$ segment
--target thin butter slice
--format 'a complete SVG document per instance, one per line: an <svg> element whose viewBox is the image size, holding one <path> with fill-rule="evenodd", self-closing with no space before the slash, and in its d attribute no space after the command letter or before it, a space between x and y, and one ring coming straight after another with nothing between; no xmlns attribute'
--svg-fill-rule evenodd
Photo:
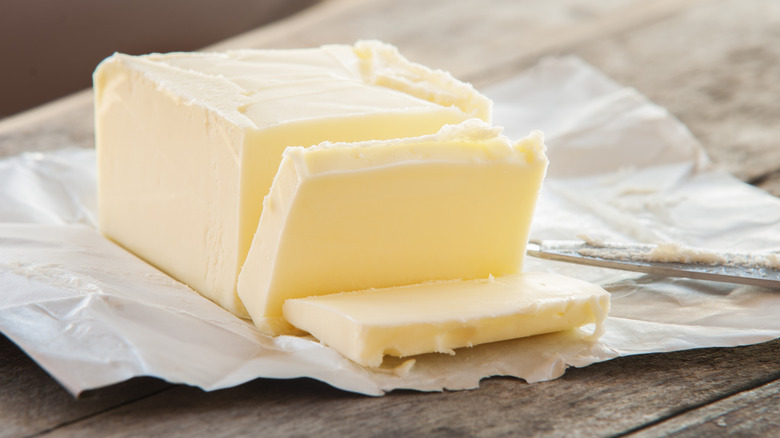
<svg viewBox="0 0 780 438"><path fill-rule="evenodd" d="M600 287L584 281L549 273L523 273L498 278L430 283L410 286L336 294L289 300L284 303L284 318L293 325L311 334L322 342L359 364L370 367L379 367L385 355L403 357L432 352L451 353L457 348L565 330L595 323L595 330L589 337L594 340L601 335L610 304L609 294Z"/></svg>
<svg viewBox="0 0 780 438"><path fill-rule="evenodd" d="M265 202L258 228L238 281L238 293L256 325L268 334L286 333L290 328L282 316L282 305L288 299L350 291L406 285L435 280L472 279L520 272L534 208L547 165L541 132L514 143L481 120L473 119L456 125L445 126L438 134L413 138L355 143L330 143L308 148L290 148L285 151L280 168Z"/></svg>
<svg viewBox="0 0 780 438"><path fill-rule="evenodd" d="M357 141L409 137L435 133L443 126L475 117L490 120L491 102L468 85L453 79L449 74L409 62L390 45L367 41L352 46L331 45L313 49L275 50L237 50L221 53L177 53L134 56L115 54L101 63L94 74L98 187L99 228L104 235L239 316L249 316L236 294L237 277L248 251L262 211L262 198L267 195L286 146L311 146L326 141Z"/></svg>

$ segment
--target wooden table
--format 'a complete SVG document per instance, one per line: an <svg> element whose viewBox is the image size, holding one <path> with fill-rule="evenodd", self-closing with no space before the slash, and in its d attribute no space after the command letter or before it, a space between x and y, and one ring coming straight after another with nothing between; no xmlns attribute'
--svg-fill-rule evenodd
<svg viewBox="0 0 780 438"><path fill-rule="evenodd" d="M88 393L76 401L4 336L0 339L0 437L33 436L234 436L239 435L298 436L640 436L780 435L780 340L752 346L626 357L569 371L559 380L529 385L517 379L491 378L474 391L435 393L399 391L377 398L345 393L306 378L292 381L259 380L231 389L209 393L148 378L140 378ZM577 54L618 81L634 87L679 117L700 138L714 162L746 181L780 197L780 2L773 0L726 0L498 1L406 0L340 1L326 1L292 17L225 42L216 47L302 47L374 37L395 44L411 59L446 70L481 87L508 77L548 55ZM93 147L91 93L86 91L0 122L0 155L73 146Z"/></svg>

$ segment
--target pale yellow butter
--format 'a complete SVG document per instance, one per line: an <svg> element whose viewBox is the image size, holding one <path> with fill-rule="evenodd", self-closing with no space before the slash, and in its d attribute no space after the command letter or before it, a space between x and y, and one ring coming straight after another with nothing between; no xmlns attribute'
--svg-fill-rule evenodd
<svg viewBox="0 0 780 438"><path fill-rule="evenodd" d="M99 183L98 192L100 229L105 235L237 315L251 318L262 331L276 335L305 329L358 363L377 367L385 354L405 356L560 330L595 322L600 328L609 303L602 289L576 280L520 274L533 211L547 166L541 132L514 142L489 125L491 102L467 84L402 58L394 47L376 42L360 42L353 46L334 45L302 50L240 50L222 53L182 53L130 56L117 54L102 62L94 74ZM373 288L387 289L346 294L339 293Z"/></svg>
<svg viewBox="0 0 780 438"><path fill-rule="evenodd" d="M236 293L237 276L247 254L261 214L263 197L267 195L285 147L314 145L326 141L355 141L411 137L435 133L444 125L475 117L490 120L490 100L445 73L408 62L391 46L375 42L360 42L353 46L332 45L316 49L286 50L239 50L223 53L186 53L156 54L137 57L117 54L102 62L94 74L98 180L99 228L108 237L239 316L248 316Z"/></svg>
<svg viewBox="0 0 780 438"><path fill-rule="evenodd" d="M291 323L312 334L324 343L357 363L372 367L380 366L385 355L402 357L431 352L452 353L456 348L559 331L595 323L590 339L600 337L610 304L609 294L599 287L583 281L548 273L523 273L504 277L465 281L438 282L402 287L327 295L286 301L284 305L284 317Z"/></svg>
<svg viewBox="0 0 780 438"><path fill-rule="evenodd" d="M446 125L438 134L411 138L357 143L328 143L313 147L287 149L265 205L254 240L239 278L238 293L257 326L269 333L285 332L281 305L288 299L381 287L405 285L434 280L471 279L517 273L521 266L535 203L547 166L541 134L537 132L518 142L513 142L482 121L473 119L457 125Z"/></svg>

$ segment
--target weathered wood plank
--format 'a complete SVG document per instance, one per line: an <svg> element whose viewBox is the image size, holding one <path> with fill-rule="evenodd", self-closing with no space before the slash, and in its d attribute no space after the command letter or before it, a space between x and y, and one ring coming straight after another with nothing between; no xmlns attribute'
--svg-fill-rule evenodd
<svg viewBox="0 0 780 438"><path fill-rule="evenodd" d="M0 120L0 158L18 154L24 152L53 150L71 147L86 148L94 148L94 131L92 99L92 90L85 90L31 110Z"/></svg>
<svg viewBox="0 0 780 438"><path fill-rule="evenodd" d="M76 400L52 379L14 344L0 333L0 403L0 438L27 436L56 428L61 425L92 416L128 402L156 393L171 386L156 379L135 379L109 388L93 391L80 400Z"/></svg>
<svg viewBox="0 0 780 438"><path fill-rule="evenodd" d="M719 401L672 418L657 425L646 428L629 435L633 438L664 436L686 438L725 436L773 437L780 436L780 380L776 380L757 388L739 393Z"/></svg>
<svg viewBox="0 0 780 438"><path fill-rule="evenodd" d="M437 393L395 392L386 397L374 398L340 392L308 380L286 381L260 380L232 389L207 393L192 388L180 387L55 430L50 436L103 436L111 430L111 436L170 435L249 436L261 433L270 436L507 436L604 436L618 434L644 424L660 421L690 409L710 403L730 394L754 388L780 377L780 339L764 344L737 348L693 350L667 354L626 357L580 369L570 369L560 380L530 385L516 379L496 378L483 381L481 390Z"/></svg>
<svg viewBox="0 0 780 438"><path fill-rule="evenodd" d="M581 48L575 52L621 83L633 86L680 118L704 145L713 161L745 181L756 181L780 169L780 75L780 2L769 0L717 0L698 4L669 19ZM765 187L776 187L773 183Z"/></svg>

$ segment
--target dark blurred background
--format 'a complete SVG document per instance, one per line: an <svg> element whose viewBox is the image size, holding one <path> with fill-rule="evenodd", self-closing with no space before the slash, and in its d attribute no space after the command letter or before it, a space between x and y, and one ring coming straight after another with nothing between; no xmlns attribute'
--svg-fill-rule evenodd
<svg viewBox="0 0 780 438"><path fill-rule="evenodd" d="M7 116L91 86L91 74L100 61L115 52L138 54L153 52L188 51L195 50L292 14L317 2L317 0L6 0L0 0L0 102L0 117Z"/></svg>

